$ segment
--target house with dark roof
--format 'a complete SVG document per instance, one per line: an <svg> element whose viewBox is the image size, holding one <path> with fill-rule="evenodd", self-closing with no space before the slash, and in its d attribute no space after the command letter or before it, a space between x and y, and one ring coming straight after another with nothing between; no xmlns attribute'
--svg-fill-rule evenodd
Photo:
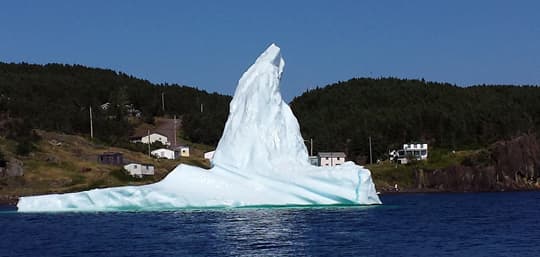
<svg viewBox="0 0 540 257"><path fill-rule="evenodd" d="M340 165L344 163L345 163L346 156L344 152L320 152L318 153L319 165L322 166L333 166Z"/></svg>
<svg viewBox="0 0 540 257"><path fill-rule="evenodd" d="M98 162L102 164L115 165L123 165L123 154L118 152L105 152L99 155L98 156Z"/></svg>

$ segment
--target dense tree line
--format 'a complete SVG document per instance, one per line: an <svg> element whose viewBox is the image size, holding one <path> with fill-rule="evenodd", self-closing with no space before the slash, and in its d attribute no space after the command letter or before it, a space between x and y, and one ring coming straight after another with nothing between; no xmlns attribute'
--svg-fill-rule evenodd
<svg viewBox="0 0 540 257"><path fill-rule="evenodd" d="M484 146L497 140L507 139L520 133L538 132L540 125L540 88L535 86L487 86L459 87L448 84L390 78L373 79L365 78L357 78L308 91L292 100L291 106L300 123L303 136L307 138L314 138L316 151L345 151L351 159L359 161L366 160L369 153L368 137L372 137L374 157L382 157L389 150L409 142L426 142L433 146L450 149L473 148Z"/></svg>
<svg viewBox="0 0 540 257"><path fill-rule="evenodd" d="M0 63L0 133L12 135L15 139L24 140L32 136L17 132L17 130L30 132L29 128L59 131L67 133L78 133L89 134L89 107L93 108L94 135L101 140L114 144L125 142L133 131L133 122L129 122L129 117L134 116L133 109L139 110L144 121L152 121L154 116L176 115L202 127L217 130L222 129L228 113L228 104L230 97L217 94L211 94L195 88L173 84L156 84L119 72L104 69L92 68L76 65L49 64L45 65ZM212 132L205 132L184 121L186 136L202 142L215 143L220 139ZM110 103L106 110L99 107L106 103ZM204 112L199 111L201 103L204 107ZM14 126L23 130L13 129Z"/></svg>
<svg viewBox="0 0 540 257"><path fill-rule="evenodd" d="M532 86L477 86L464 88L448 84L390 78L373 79L359 78L310 90L292 100L291 106L300 123L304 139L314 138L315 151L345 151L351 160L362 161L368 156L368 137L372 137L374 157L381 157L389 150L408 142L423 141L433 146L455 149L479 147L526 132L538 132L540 125L540 88ZM85 134L89 133L89 107L93 108L94 131L96 137L103 141L124 146L133 130L132 108L141 111L143 121L152 122L155 116L175 115L181 119L184 136L195 142L215 145L220 138L228 112L228 107L231 97L175 84L156 84L115 71L74 65L50 64L44 65L0 63L0 135L20 141L19 149L22 154L31 150L31 141L38 139L31 129L40 129ZM105 103L111 103L106 111L99 107Z"/></svg>

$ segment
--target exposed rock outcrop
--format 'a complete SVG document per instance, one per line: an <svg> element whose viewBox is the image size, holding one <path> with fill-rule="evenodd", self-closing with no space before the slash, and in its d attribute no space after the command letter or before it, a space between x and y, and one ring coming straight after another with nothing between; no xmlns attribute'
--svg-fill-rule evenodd
<svg viewBox="0 0 540 257"><path fill-rule="evenodd" d="M536 135L532 134L520 136L508 141L499 141L494 144L486 151L482 151L464 160L460 165L448 167L443 169L430 170L417 170L416 175L417 189L422 190L453 191L459 192L476 191L530 190L535 189L540 189L540 144Z"/></svg>
<svg viewBox="0 0 540 257"><path fill-rule="evenodd" d="M6 167L4 168L5 167L0 168L0 176L14 177L15 176L23 176L24 174L23 162L17 159L13 158L11 158L7 163Z"/></svg>

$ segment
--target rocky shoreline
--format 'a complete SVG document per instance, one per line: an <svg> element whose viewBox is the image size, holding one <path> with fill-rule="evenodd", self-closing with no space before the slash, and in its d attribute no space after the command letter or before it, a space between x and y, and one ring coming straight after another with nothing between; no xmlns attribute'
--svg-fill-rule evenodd
<svg viewBox="0 0 540 257"><path fill-rule="evenodd" d="M18 196L10 196L0 195L0 205L11 205L13 206L17 205L19 198Z"/></svg>

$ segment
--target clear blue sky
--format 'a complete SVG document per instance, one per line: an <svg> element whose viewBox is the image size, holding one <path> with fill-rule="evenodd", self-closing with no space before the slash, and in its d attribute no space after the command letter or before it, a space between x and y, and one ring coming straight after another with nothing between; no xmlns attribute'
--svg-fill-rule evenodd
<svg viewBox="0 0 540 257"><path fill-rule="evenodd" d="M390 76L448 82L464 86L481 83L498 84L540 84L540 1L466 1L462 0L442 1L225 1L36 1L5 1L0 8L0 61L42 63L56 62L114 69L158 83L165 82L195 86L210 91L232 94L241 75L267 45L274 42L281 47L286 64L282 87L284 98L290 100L309 88L355 77L369 77Z"/></svg>

